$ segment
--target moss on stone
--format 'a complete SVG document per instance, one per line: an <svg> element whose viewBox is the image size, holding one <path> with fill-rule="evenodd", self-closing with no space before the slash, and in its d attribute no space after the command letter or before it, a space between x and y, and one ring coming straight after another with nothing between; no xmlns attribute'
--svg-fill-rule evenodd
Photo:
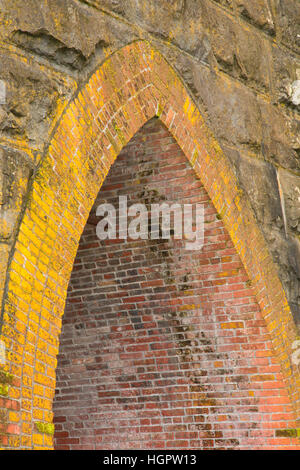
<svg viewBox="0 0 300 470"><path fill-rule="evenodd" d="M278 437L286 437L295 438L299 437L300 439L300 428L295 428L291 429L280 429L275 431L275 436Z"/></svg>
<svg viewBox="0 0 300 470"><path fill-rule="evenodd" d="M163 108L159 102L157 112L156 114L158 118L159 117L161 116L163 112Z"/></svg>
<svg viewBox="0 0 300 470"><path fill-rule="evenodd" d="M12 384L13 379L13 375L9 373L2 370L1 372L0 370L0 384Z"/></svg>
<svg viewBox="0 0 300 470"><path fill-rule="evenodd" d="M6 384L0 384L0 396L6 396L4 397L8 396L8 394L9 386Z"/></svg>
<svg viewBox="0 0 300 470"><path fill-rule="evenodd" d="M54 425L53 423L49 423L37 422L36 425L37 430L42 433L50 435L53 435L54 433Z"/></svg>

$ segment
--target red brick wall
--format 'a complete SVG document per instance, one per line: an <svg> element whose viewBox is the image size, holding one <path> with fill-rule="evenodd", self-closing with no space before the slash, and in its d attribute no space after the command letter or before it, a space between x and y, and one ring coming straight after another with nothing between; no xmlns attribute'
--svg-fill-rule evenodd
<svg viewBox="0 0 300 470"><path fill-rule="evenodd" d="M298 440L282 436L289 434L284 430L295 427L290 403L277 362L271 351L271 343L245 271L228 235L207 194L179 147L161 123L156 118L147 124L124 149L115 162L100 192L82 236L70 283L62 330L57 371L57 387L54 404L55 449L198 448L202 449L257 448L280 448L300 445ZM103 201L117 204L119 195L127 195L129 205L136 202L147 204L161 201L205 204L205 243L202 251L186 251L184 240L101 241L97 238L95 208Z"/></svg>

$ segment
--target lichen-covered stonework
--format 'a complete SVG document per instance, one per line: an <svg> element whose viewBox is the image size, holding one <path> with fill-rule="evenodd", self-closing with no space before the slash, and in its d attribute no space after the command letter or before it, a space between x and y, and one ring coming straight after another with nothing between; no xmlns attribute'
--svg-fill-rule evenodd
<svg viewBox="0 0 300 470"><path fill-rule="evenodd" d="M124 56L123 71L118 76L117 67L108 61L127 45L145 41L165 59L187 91L230 164L241 194L241 208L249 201L255 221L262 234L287 300L294 322L300 327L300 118L299 90L300 70L300 4L298 0L86 0L1 0L0 5L0 79L5 88L5 99L0 105L0 298L2 302L2 333L11 339L7 340L9 369L14 378L11 383L0 384L6 401L0 419L5 447L51 446L51 435L38 433L31 422L51 422L51 388L55 379L54 371L44 384L33 380L32 346L39 337L39 331L48 331L45 321L53 324L51 332L46 335L53 349L42 361L55 369L56 335L61 323L48 312L44 319L39 318L41 310L49 307L41 292L58 297L66 286L60 286L55 294L41 287L47 274L47 282L58 282L55 277L64 263L52 249L56 242L64 243L70 230L67 220L78 202L80 223L85 219L89 200L85 209L77 189L65 208L68 195L68 183L59 184L59 178L68 171L70 164L68 158L52 173L49 155L49 144L56 158L60 151L67 153L72 151L69 135L64 135L64 129L72 130L76 143L84 136L85 140L71 156L82 165L81 156L96 134L93 117L97 110L87 81L105 64L97 80L106 80L107 88L99 107L104 106L119 87L125 70L130 74L141 59L134 52ZM122 131L115 122L110 132L115 132L110 152L114 159L131 134L125 123L137 130L144 122L139 113L153 117L153 112L146 109L147 98L152 107L150 87L135 100L142 109L133 114L131 106L117 123L125 122ZM165 81L161 86L157 116L163 115L164 104L173 96L193 127L194 105L181 103L176 80L163 63L158 73ZM50 208L62 206L65 211L65 232L55 238L57 219L48 217ZM93 184L94 161L91 155L79 179L85 177ZM289 325L275 345L278 350L294 336ZM29 404L33 388L37 394L43 385L50 388L46 394L34 399L34 406ZM221 199L212 183L208 183L216 195L214 203L223 218ZM64 248L66 261L71 262L77 244ZM42 223L30 218L32 225L28 224L28 215L35 211L38 204ZM117 96L107 114L113 115L124 98ZM276 331L273 322L274 306L270 318L265 305L266 320L272 331ZM24 270L22 283L16 277L15 262ZM288 354L283 347L280 359L288 371ZM230 235L237 247L241 245L234 226ZM101 168L101 182L105 177L110 163L105 162ZM78 95L82 113L71 106ZM143 80L147 84L146 70L136 87L142 90ZM59 147L52 140L61 128ZM221 178L231 187L225 168ZM99 130L108 117L104 114L100 118ZM57 311L62 311L63 299L57 302ZM207 150L210 140L205 137L202 143ZM196 155L191 157L192 165L201 158ZM26 381L20 394L20 377ZM50 192L57 183L60 193ZM33 197L32 188L38 188L38 196ZM23 414L20 422L14 413ZM276 306L276 288L272 286ZM93 189L87 199L98 192ZM268 280L270 273L262 267ZM20 243L24 248L23 254L19 252ZM282 313L283 331L286 318ZM70 172L70 183L76 177ZM170 121L170 115L165 115L165 122ZM22 431L22 438L17 431L17 425ZM262 261L267 258L262 249ZM290 389L295 393L295 382Z"/></svg>

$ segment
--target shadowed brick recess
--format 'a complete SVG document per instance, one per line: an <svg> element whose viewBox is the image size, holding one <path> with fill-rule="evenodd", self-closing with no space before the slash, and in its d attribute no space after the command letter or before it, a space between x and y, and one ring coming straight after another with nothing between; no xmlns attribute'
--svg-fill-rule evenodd
<svg viewBox="0 0 300 470"><path fill-rule="evenodd" d="M58 357L56 392L53 409L55 426L54 443L56 449L222 449L297 448L298 438L276 437L276 430L295 428L292 409L262 316L246 273L229 237L206 192L177 144L166 129L156 118L142 128L121 153L113 165L98 195L81 238L69 286ZM122 240L118 239L101 241L96 236L96 225L100 218L95 215L98 204L109 203L118 208L118 197L128 196L128 204L143 203L150 209L151 203L203 204L205 211L205 241L202 251L186 251L185 240Z"/></svg>

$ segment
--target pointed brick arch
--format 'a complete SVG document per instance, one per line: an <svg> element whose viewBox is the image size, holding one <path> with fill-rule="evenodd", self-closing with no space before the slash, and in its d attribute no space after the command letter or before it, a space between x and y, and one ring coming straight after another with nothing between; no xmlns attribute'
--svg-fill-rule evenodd
<svg viewBox="0 0 300 470"><path fill-rule="evenodd" d="M67 288L80 237L92 205L113 161L142 125L154 116L158 116L175 138L202 182L226 227L249 276L273 343L275 353L280 364L289 394L299 418L300 412L299 392L300 388L299 369L291 363L292 345L296 337L295 325L278 275L247 199L239 187L229 162L209 130L181 80L163 57L146 42L138 40L110 56L92 76L65 112L51 141L48 152L40 167L34 182L20 229L10 267L4 306L2 336L7 348L7 362L1 373L8 390L8 398L0 405L15 415L15 421L7 420L5 444L10 447L52 447L52 403L55 387L55 370L61 324Z"/></svg>

